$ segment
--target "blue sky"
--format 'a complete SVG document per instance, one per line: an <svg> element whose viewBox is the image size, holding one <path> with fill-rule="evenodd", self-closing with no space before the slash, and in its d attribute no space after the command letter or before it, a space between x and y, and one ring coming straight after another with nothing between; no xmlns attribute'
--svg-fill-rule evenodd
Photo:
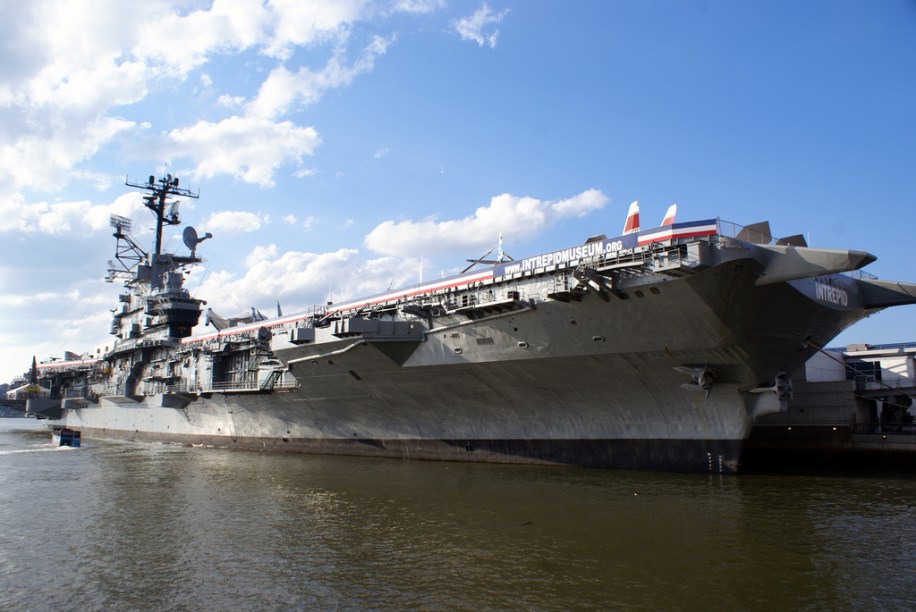
<svg viewBox="0 0 916 612"><path fill-rule="evenodd" d="M630 201L639 200L644 228L657 224L669 204L677 201L679 221L717 217L743 224L768 219L776 235L805 233L814 247L866 249L880 258L867 269L885 279L916 281L911 263L916 195L916 3L909 0L856 1L581 0L572 2L415 0L312 2L96 1L88 12L82 2L41 0L27 3L1 2L0 173L0 382L22 372L32 359L109 347L108 322L120 287L102 282L115 249L107 218L112 213L133 217L135 238L149 246L151 217L123 180L170 172L202 196L182 209L183 220L215 236L198 250L207 261L188 278L189 289L226 317L257 308L270 314L279 300L286 313L331 299L341 300L456 271L495 245L502 231L506 252L518 257L575 244L596 233L619 234ZM844 332L834 343L916 341L916 306L882 312ZM166 245L183 250L177 232L166 232Z"/></svg>

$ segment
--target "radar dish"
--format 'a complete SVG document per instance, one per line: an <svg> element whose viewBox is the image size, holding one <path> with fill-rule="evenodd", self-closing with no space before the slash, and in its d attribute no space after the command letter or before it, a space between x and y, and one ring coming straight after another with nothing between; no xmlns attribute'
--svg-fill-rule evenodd
<svg viewBox="0 0 916 612"><path fill-rule="evenodd" d="M196 249L196 245L200 242L197 232L195 228L191 226L187 226L183 232L183 242L193 253Z"/></svg>
<svg viewBox="0 0 916 612"><path fill-rule="evenodd" d="M208 232L203 237L199 237L195 228L191 226L187 226L183 232L183 238L184 244L188 247L191 252L192 256L196 256L196 249L197 245L207 239L212 238L212 234Z"/></svg>

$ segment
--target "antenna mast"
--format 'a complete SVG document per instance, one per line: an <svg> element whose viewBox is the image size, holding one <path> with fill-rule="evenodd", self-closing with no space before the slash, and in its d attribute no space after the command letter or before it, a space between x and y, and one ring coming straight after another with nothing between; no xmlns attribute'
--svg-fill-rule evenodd
<svg viewBox="0 0 916 612"><path fill-rule="evenodd" d="M161 254L163 225L176 225L180 223L178 211L178 200L168 203L170 209L166 211L166 198L170 196L185 197L195 199L199 198L199 193L193 193L188 189L179 187L179 179L168 174L163 178L158 179L153 175L149 176L147 183L143 184L132 183L126 179L125 185L144 190L149 193L143 197L145 206L151 210L156 217L156 239L154 255L155 262Z"/></svg>

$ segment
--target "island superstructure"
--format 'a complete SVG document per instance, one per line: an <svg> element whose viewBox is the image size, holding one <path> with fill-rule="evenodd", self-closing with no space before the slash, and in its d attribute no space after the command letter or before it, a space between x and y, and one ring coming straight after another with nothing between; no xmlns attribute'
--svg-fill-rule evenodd
<svg viewBox="0 0 916 612"><path fill-rule="evenodd" d="M173 177L151 178L140 186L157 224L156 247L148 253L130 237L130 220L113 216L116 255L108 275L125 281L111 325L114 347L99 356L38 364L37 377L48 396L28 399L30 412L51 417L54 423L93 436L244 448L427 459L559 464L687 471L735 472L740 469L741 450L758 416L785 410L792 389L788 375L847 326L885 307L916 303L916 284L882 281L856 270L876 259L863 251L809 248L799 235L774 241L766 223L743 227L712 219L676 224L671 210L661 227L639 231L638 210L632 211L623 235L590 237L585 243L518 260L500 257L455 276L286 316L226 319L207 312L212 329L192 335L205 304L185 290L183 269L201 262L195 251L203 240L191 226L184 230L185 256L162 250L162 227L180 224L177 205L167 205L167 198L196 197Z"/></svg>

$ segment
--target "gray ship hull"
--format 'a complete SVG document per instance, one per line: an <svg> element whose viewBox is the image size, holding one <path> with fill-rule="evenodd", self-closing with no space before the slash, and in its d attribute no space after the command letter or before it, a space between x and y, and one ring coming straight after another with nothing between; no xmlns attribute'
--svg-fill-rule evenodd
<svg viewBox="0 0 916 612"><path fill-rule="evenodd" d="M216 394L198 399L183 408L169 408L167 396L155 396L139 401L103 398L97 406L67 411L65 422L85 435L270 450L444 460L558 464L691 471L737 471L741 444L752 426L737 390L721 386L718 399L688 402L656 390L650 402L638 389L646 383L637 372L641 366L620 358L604 357L542 364L534 369L527 364L501 364L497 367L467 366L441 375L422 367L402 376L364 371L359 382L372 390L340 389L344 377L328 376L336 392L323 397L298 391L269 394ZM604 372L604 381L569 395L568 380L561 383L558 377L590 376ZM376 375L400 390L379 392ZM421 391L431 382L438 392ZM342 368L353 368L357 363L343 363Z"/></svg>

